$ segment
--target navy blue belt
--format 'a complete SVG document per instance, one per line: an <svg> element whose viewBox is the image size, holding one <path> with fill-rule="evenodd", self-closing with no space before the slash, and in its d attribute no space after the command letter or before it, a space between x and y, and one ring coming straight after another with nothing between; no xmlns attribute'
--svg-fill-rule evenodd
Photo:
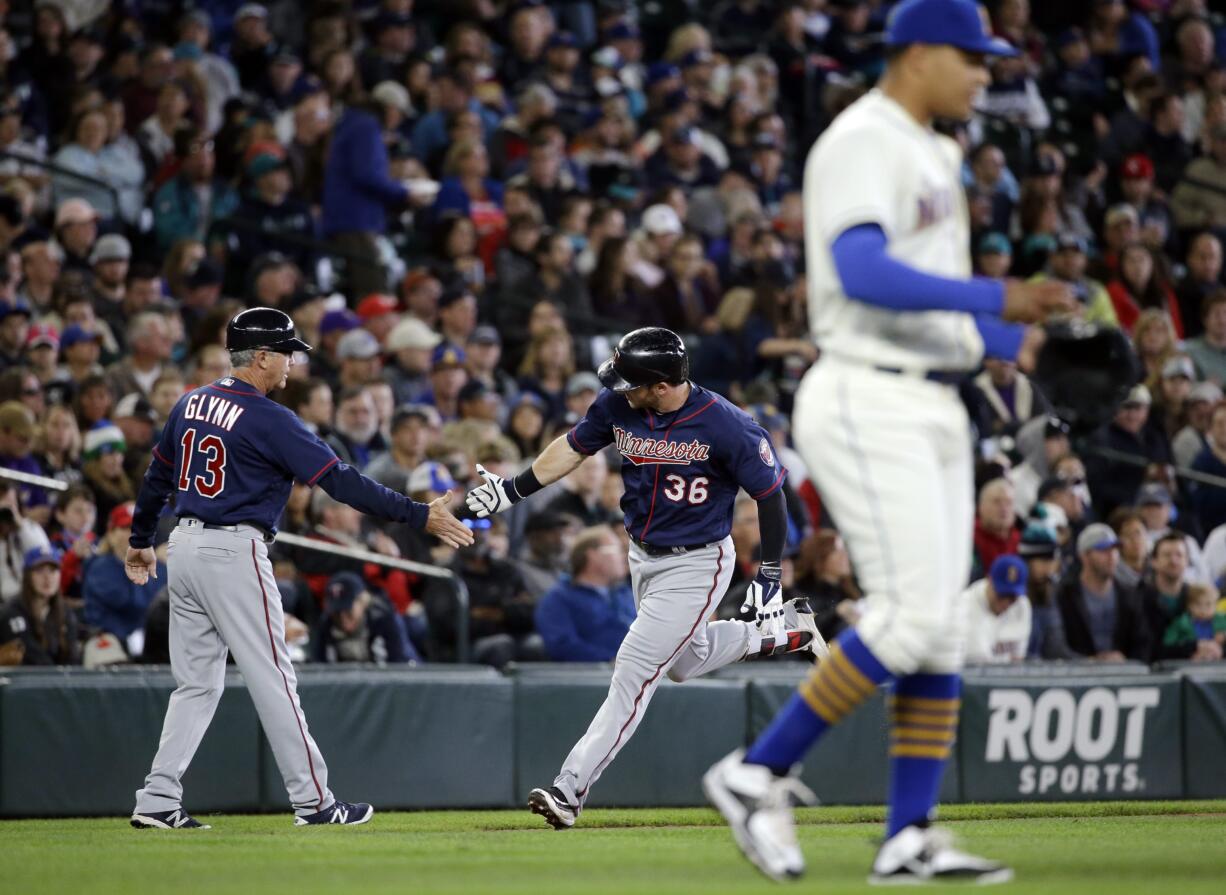
<svg viewBox="0 0 1226 895"><path fill-rule="evenodd" d="M703 549L714 545L719 542L712 542L689 545L671 546L657 546L646 543L631 535L631 540L647 555L655 557L684 554L691 551Z"/></svg>
<svg viewBox="0 0 1226 895"><path fill-rule="evenodd" d="M914 373L901 368L877 365L872 368L879 372L895 375L906 376L912 376L945 385L958 385L971 377L971 372L963 370L928 370L921 375L918 371Z"/></svg>

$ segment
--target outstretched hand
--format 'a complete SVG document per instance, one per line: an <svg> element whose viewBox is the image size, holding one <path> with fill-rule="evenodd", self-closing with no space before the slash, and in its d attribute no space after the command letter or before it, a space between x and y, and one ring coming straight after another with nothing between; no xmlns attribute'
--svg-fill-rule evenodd
<svg viewBox="0 0 1226 895"><path fill-rule="evenodd" d="M484 518L504 511L510 508L513 502L506 486L506 479L485 469L482 465L477 464L476 469L484 483L470 491L466 498L467 507L479 518Z"/></svg>
<svg viewBox="0 0 1226 895"><path fill-rule="evenodd" d="M437 537L450 546L458 549L474 544L474 537L472 531L456 518L447 507L452 493L449 492L429 503L429 512L425 528L427 532Z"/></svg>
<svg viewBox="0 0 1226 895"><path fill-rule="evenodd" d="M157 558L154 550L150 547L140 549L129 547L126 554L124 565L125 572L129 580L138 585L143 585L147 583L151 575L155 580L157 576Z"/></svg>

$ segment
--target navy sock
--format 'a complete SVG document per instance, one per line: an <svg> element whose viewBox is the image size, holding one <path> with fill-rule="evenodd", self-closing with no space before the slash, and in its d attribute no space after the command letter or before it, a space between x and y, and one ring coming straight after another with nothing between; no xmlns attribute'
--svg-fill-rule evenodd
<svg viewBox="0 0 1226 895"><path fill-rule="evenodd" d="M747 763L764 765L777 774L784 774L799 761L828 728L838 723L872 695L878 685L893 676L865 646L854 629L848 629L831 647L829 656L823 660L748 750L745 759Z"/></svg>
<svg viewBox="0 0 1226 895"><path fill-rule="evenodd" d="M890 701L891 732L890 747L890 785L887 839L907 826L928 821L937 803L941 779L955 737L960 703L961 676L957 674L915 674L897 679Z"/></svg>

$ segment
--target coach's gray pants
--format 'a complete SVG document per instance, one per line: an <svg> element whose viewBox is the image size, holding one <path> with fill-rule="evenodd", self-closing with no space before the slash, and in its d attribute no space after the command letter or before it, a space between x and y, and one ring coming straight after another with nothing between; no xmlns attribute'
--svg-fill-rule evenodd
<svg viewBox="0 0 1226 895"><path fill-rule="evenodd" d="M586 732L567 757L554 784L573 801L582 804L602 772L634 733L664 673L677 682L698 676L745 657L757 632L756 626L739 620L708 622L728 587L736 555L730 537L720 543L683 554L650 558L632 542L629 553L631 578L638 612L617 654L609 693Z"/></svg>
<svg viewBox="0 0 1226 895"><path fill-rule="evenodd" d="M286 650L283 612L263 534L249 526L238 526L235 531L207 530L196 520L184 520L171 534L168 553L170 616L169 641L172 671L178 686L170 698L159 747L144 787L135 794L138 813L174 810L182 804L182 779L213 716L224 687L227 653L231 651L246 683L295 809L322 810L334 801L327 784L327 767L307 727L296 690L296 675Z"/></svg>

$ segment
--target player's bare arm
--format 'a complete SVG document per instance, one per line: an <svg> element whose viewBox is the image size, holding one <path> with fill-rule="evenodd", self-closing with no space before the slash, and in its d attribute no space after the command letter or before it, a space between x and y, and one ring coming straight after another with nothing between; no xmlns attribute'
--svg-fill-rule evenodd
<svg viewBox="0 0 1226 895"><path fill-rule="evenodd" d="M1040 323L1046 321L1050 316L1071 313L1076 309L1076 302L1069 284L1054 280L1031 282L1008 280L1005 285L1004 300L1001 315L1007 321L1030 323Z"/></svg>
<svg viewBox="0 0 1226 895"><path fill-rule="evenodd" d="M538 490L561 479L578 467L587 456L572 449L564 435L555 439L537 458L529 469L509 481L487 470L479 464L475 467L485 482L469 492L466 498L467 507L480 518L503 512L516 503Z"/></svg>

